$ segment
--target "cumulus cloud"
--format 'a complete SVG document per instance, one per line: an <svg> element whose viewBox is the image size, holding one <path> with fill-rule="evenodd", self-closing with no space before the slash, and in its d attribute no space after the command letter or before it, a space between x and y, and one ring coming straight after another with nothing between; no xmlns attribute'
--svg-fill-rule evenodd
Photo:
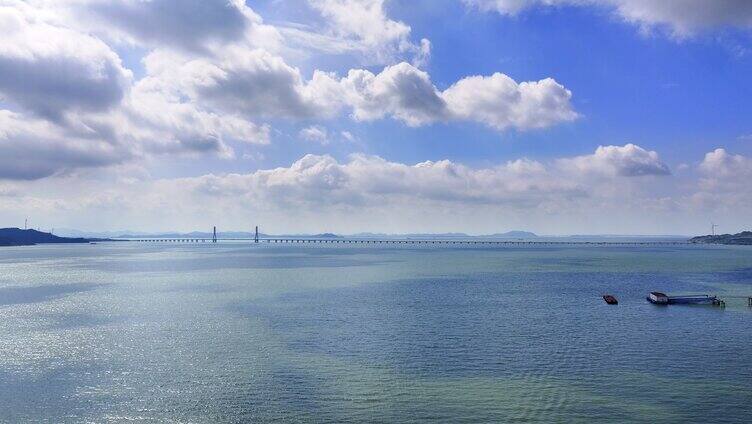
<svg viewBox="0 0 752 424"><path fill-rule="evenodd" d="M231 140L252 144L270 144L270 127L266 125L258 125L232 113L217 113L200 109L194 102L185 102L166 94L152 84L152 80L146 78L136 85L120 113L110 125L119 139L131 139L151 150L158 153L170 152L175 153L185 152L216 153L220 156L231 157L233 152L226 143Z"/></svg>
<svg viewBox="0 0 752 424"><path fill-rule="evenodd" d="M203 104L192 101L169 84L169 66L178 66L182 63L147 59L147 76L135 82L131 72L124 67L118 55L106 43L87 32L85 26L77 28L55 2L22 2L8 0L0 2L0 24L5 36L0 45L0 99L3 103L6 122L13 122L0 146L0 155L8 160L37 157L8 165L2 178L41 178L72 169L106 165L154 154L211 154L229 158L234 154L229 142L269 144L271 127L247 120L236 110L223 110L212 107L211 96L205 96ZM221 2L215 5L186 4L180 19L200 19L193 7L245 8L239 3ZM177 4L156 0L152 2L123 2L120 6L132 8L144 7L151 13ZM72 8L106 6L101 1L64 2ZM181 56L168 50L159 50L153 56ZM57 165L49 158L58 156ZM203 75L187 73L183 76Z"/></svg>
<svg viewBox="0 0 752 424"><path fill-rule="evenodd" d="M165 52L153 52L145 60L148 75L148 84L168 97L187 97L197 104L206 105L221 111L241 114L249 118L266 118L271 117L294 118L326 117L332 115L339 107L339 86L330 76L321 72L315 72L311 80L305 83L299 70L290 66L281 58L261 49L247 50L228 49L218 58L190 58Z"/></svg>
<svg viewBox="0 0 752 424"><path fill-rule="evenodd" d="M442 93L435 87L428 73L405 62L385 68L377 74L361 69L353 69L343 78L316 70L310 80L305 81L299 70L288 65L279 57L262 50L239 52L229 50L217 61L203 58L189 59L159 52L151 54L145 61L152 85L174 96L186 96L198 104L208 104L218 110L241 113L247 118L331 118L343 109L351 109L354 120L368 121L390 117L404 122L411 127L446 121L471 121L483 123L498 130L542 128L574 120L578 116L570 104L571 92L552 79L519 83L500 73L487 77L469 77L459 81Z"/></svg>
<svg viewBox="0 0 752 424"><path fill-rule="evenodd" d="M699 166L700 171L709 177L722 178L746 179L752 175L752 159L746 157L741 155L728 153L724 148L718 148L713 151L706 154Z"/></svg>
<svg viewBox="0 0 752 424"><path fill-rule="evenodd" d="M649 0L463 0L467 4L485 11L493 11L507 15L515 15L527 9L538 7L561 6L598 6L612 9L623 19L647 29L656 26L667 26L674 35L681 37L687 36L701 30L717 27L730 26L746 28L752 27L752 2L745 0L663 0L659 1Z"/></svg>
<svg viewBox="0 0 752 424"><path fill-rule="evenodd" d="M247 26L258 21L257 16L250 14L246 15L242 2L233 2L226 0L153 0L147 1L127 0L115 2L96 1L86 5L85 11L94 15L138 39L147 43L176 45L187 48L197 48L215 39L228 41L241 37Z"/></svg>
<svg viewBox="0 0 752 424"><path fill-rule="evenodd" d="M0 154L13 159L37 148L41 159L44 147L59 154L60 164L30 162L26 175L9 169L5 178L40 178L79 168L104 166L158 155L209 154L232 159L236 143L261 145L270 143L271 127L264 121L328 119L347 113L358 121L392 118L413 126L455 121L478 122L498 130L543 128L577 118L570 103L571 93L552 79L518 83L502 74L464 78L442 92L434 85L428 73L405 61L377 72L353 68L344 77L317 70L304 77L299 69L289 65L279 53L270 51L280 35L240 0L185 1L167 0L127 0L112 2L101 0L0 0L0 24L6 36L0 44L0 99L8 122L13 121L0 147ZM411 43L409 26L388 18L381 0L320 0L314 6L335 25L338 37L351 39L386 56L411 56L417 63L428 59L431 42ZM119 47L124 40L147 50L142 60L144 74L136 81L111 45ZM310 131L300 136L314 137Z"/></svg>
<svg viewBox="0 0 752 424"><path fill-rule="evenodd" d="M43 120L27 118L7 110L0 110L0 172L0 179L21 180L38 179L78 168L97 167L120 163L130 158L131 152L119 146L96 140L75 137L65 133L57 126Z"/></svg>
<svg viewBox="0 0 752 424"><path fill-rule="evenodd" d="M752 212L752 188L749 183L752 178L752 158L742 155L728 153L724 148L718 148L706 154L698 167L700 178L697 183L697 191L691 195L690 199L695 207L699 209L710 210L714 212L716 219L739 213L745 214L745 222Z"/></svg>
<svg viewBox="0 0 752 424"><path fill-rule="evenodd" d="M42 117L57 121L62 120L67 111L87 111L94 112L105 111L118 105L130 85L132 74L122 66L120 59L107 45L97 39L75 31L47 24L34 17L32 10L20 3L12 3L12 7L0 5L0 25L3 29L3 39L0 45L0 93L6 100Z"/></svg>
<svg viewBox="0 0 752 424"><path fill-rule="evenodd" d="M578 116L571 106L571 92L551 78L536 81L517 83L511 78L499 72L487 77L477 76L464 78L445 91L443 95L453 116L463 119L477 121L497 129L502 130L510 127L524 129L547 127L562 122L574 121Z"/></svg>
<svg viewBox="0 0 752 424"><path fill-rule="evenodd" d="M462 203L507 205L511 207L530 207L555 200L568 201L585 195L578 185L557 178L542 164L528 160L513 161L490 168L474 169L447 160L422 162L414 165L392 162L376 156L354 155L346 162L341 163L327 155L307 155L287 167L257 171L249 174L211 175L181 180L179 185L201 195L223 196L239 196L250 201L283 207L297 206L316 207L323 205L344 205L354 207L388 203L411 202Z"/></svg>
<svg viewBox="0 0 752 424"><path fill-rule="evenodd" d="M510 128L525 129L541 128L576 119L577 115L570 102L571 92L552 79L518 83L504 74L497 73L487 77L477 76L463 78L441 93L435 86L427 73L404 62L387 68L377 75L365 70L352 70L342 82L348 99L354 110L354 117L359 120L373 120L388 114L414 127L438 121L461 120L479 122L499 130Z"/></svg>
<svg viewBox="0 0 752 424"><path fill-rule="evenodd" d="M390 115L412 126L418 126L449 118L449 113L446 102L431 81L430 76L425 72L404 62L397 65L387 67L377 75L365 70L351 70L342 82L347 101L353 108L353 117L358 120L374 120Z"/></svg>
<svg viewBox="0 0 752 424"><path fill-rule="evenodd" d="M699 232L711 217L725 223L725 228L746 223L752 208L747 180L751 177L752 161L747 157L728 153L723 149L710 152L697 169L699 180L693 175L652 179L649 185L643 179L628 177L640 174L621 156L631 148L620 146L621 154L608 153L609 149L597 149L589 158L601 164L581 169L571 166L582 161L581 157L555 159L543 162L523 158L479 167L472 167L448 160L405 163L367 155L353 155L343 160L326 155L307 155L287 166L235 174L213 174L183 178L119 178L117 183L104 182L97 172L91 179L54 177L37 182L18 181L0 186L14 198L0 203L0 217L11 217L35 207L37 217L46 211L54 211L55 221L75 221L76 217L87 217L85 225L92 226L91 218L105 227L129 223L140 226L147 222L151 227L195 229L221 218L224 227L243 228L259 222L270 231L351 231L392 229L398 231L444 231L448 229L481 232L525 226L541 232L610 231L681 233L694 224Z"/></svg>
<svg viewBox="0 0 752 424"><path fill-rule="evenodd" d="M410 41L411 27L402 22L393 20L388 17L384 8L385 0L309 0L310 4L328 19L331 33L345 40L351 41L351 45L367 54L366 59L376 63L389 63L407 55L413 56L415 65L425 64L430 55L430 40L422 39L419 44L415 44Z"/></svg>
<svg viewBox="0 0 752 424"><path fill-rule="evenodd" d="M593 154L564 159L558 161L563 168L574 170L581 173L629 177L646 176L650 175L657 176L670 175L670 168L660 160L657 152L646 150L639 146L630 143L623 146L599 146Z"/></svg>
<svg viewBox="0 0 752 424"><path fill-rule="evenodd" d="M154 48L169 48L198 53L209 53L228 44L242 44L259 47L277 48L282 41L282 37L275 27L264 24L262 19L241 0L121 0L117 1L103 0L36 0L65 24L71 24L110 40Z"/></svg>

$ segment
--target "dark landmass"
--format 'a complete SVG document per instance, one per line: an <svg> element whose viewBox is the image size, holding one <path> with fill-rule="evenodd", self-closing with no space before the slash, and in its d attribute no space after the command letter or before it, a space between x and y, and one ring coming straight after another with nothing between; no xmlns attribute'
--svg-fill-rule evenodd
<svg viewBox="0 0 752 424"><path fill-rule="evenodd" d="M723 244L726 245L752 245L752 231L743 231L743 232L735 234L710 235L698 236L690 239L691 243Z"/></svg>
<svg viewBox="0 0 752 424"><path fill-rule="evenodd" d="M52 234L30 229L24 230L17 228L2 228L0 231L0 246L25 246L38 244L59 243L88 243L96 240L81 238L73 238L59 237Z"/></svg>

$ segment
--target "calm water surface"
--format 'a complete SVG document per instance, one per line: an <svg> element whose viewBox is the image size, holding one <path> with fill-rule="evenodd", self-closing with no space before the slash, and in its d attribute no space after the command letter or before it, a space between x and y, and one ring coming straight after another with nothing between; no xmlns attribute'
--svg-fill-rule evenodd
<svg viewBox="0 0 752 424"><path fill-rule="evenodd" d="M237 244L150 246L126 242L94 245L0 248L0 422L436 422L752 422L752 314L741 299L729 302L727 308L674 306L656 307L643 300L647 292L739 294L752 295L752 248L699 246L660 248L636 247L385 247L281 246ZM607 306L600 297L605 292L618 296L619 306Z"/></svg>

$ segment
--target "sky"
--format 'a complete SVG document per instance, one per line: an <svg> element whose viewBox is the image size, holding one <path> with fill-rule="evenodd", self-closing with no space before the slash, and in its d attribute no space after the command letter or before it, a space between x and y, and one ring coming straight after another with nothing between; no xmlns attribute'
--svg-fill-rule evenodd
<svg viewBox="0 0 752 424"><path fill-rule="evenodd" d="M459 232L481 235L523 229L541 234L707 234L715 222L722 233L752 229L752 2L743 0L204 0L0 0L0 226L22 226L26 218L34 229L71 228L90 231L138 231L249 230L258 225L266 233Z"/></svg>

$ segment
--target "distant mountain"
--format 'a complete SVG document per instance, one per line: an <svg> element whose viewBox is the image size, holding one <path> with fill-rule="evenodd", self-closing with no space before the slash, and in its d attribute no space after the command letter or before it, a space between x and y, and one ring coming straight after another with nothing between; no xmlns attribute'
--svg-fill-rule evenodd
<svg viewBox="0 0 752 424"><path fill-rule="evenodd" d="M126 239L131 238L168 238L166 239L175 238L173 239L182 238L212 238L213 234L210 232L195 232L183 233L174 232L162 233L123 233L119 234L114 238L122 238ZM226 239L230 238L247 239L254 237L254 233L248 232L236 232L232 231L226 232L218 232L217 233L218 238L222 238ZM259 237L266 237L266 234L259 233Z"/></svg>
<svg viewBox="0 0 752 424"><path fill-rule="evenodd" d="M128 230L112 231L84 231L75 229L65 228L55 228L54 233L59 236L63 237L82 238L112 238L117 237L123 234L134 233L136 232Z"/></svg>
<svg viewBox="0 0 752 424"><path fill-rule="evenodd" d="M313 235L312 237L316 238L333 239L339 238L343 238L342 236L331 233L323 233L321 234Z"/></svg>
<svg viewBox="0 0 752 424"><path fill-rule="evenodd" d="M469 235L465 233L456 232L444 233L419 233L397 234L373 233L359 233L350 235L345 237L360 238L395 239L423 239L432 240L455 239L475 239L512 238L534 238L539 236L531 232L521 231L511 231L504 233L498 233L487 235Z"/></svg>
<svg viewBox="0 0 752 424"><path fill-rule="evenodd" d="M534 233L525 231L511 231L503 233L498 233L485 236L479 236L485 238L520 238L524 239L531 238L535 238L539 237Z"/></svg>
<svg viewBox="0 0 752 424"><path fill-rule="evenodd" d="M378 239L445 239L466 238L470 238L472 237L464 233L417 233L397 234L377 233L363 232L344 236L348 238L371 239L369 238Z"/></svg>
<svg viewBox="0 0 752 424"><path fill-rule="evenodd" d="M724 244L725 245L752 245L752 231L745 231L735 234L707 235L694 237L689 240L692 243Z"/></svg>
<svg viewBox="0 0 752 424"><path fill-rule="evenodd" d="M0 231L0 246L21 246L50 243L87 243L91 240L83 238L69 238L56 236L51 234L30 229L24 230L17 228L2 228Z"/></svg>

